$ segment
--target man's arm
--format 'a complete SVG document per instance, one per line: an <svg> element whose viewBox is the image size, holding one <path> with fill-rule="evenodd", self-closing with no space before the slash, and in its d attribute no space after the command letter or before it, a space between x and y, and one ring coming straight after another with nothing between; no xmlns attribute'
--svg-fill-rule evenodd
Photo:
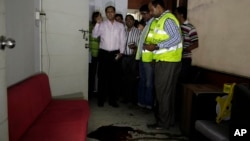
<svg viewBox="0 0 250 141"><path fill-rule="evenodd" d="M198 40L194 42L192 42L194 43L190 46L186 48L184 48L184 51L189 52L191 52L193 49L198 48L199 44L198 45Z"/></svg>
<svg viewBox="0 0 250 141"><path fill-rule="evenodd" d="M189 32L188 34L190 39L191 39L192 45L191 45L183 50L186 52L191 52L193 49L198 48L199 45L198 40L198 35L196 30L194 26Z"/></svg>
<svg viewBox="0 0 250 141"><path fill-rule="evenodd" d="M121 42L120 46L121 44L120 49L120 53L122 53L123 54L125 50L126 42L126 35L125 28L123 25L122 28L120 35L120 44Z"/></svg>
<svg viewBox="0 0 250 141"><path fill-rule="evenodd" d="M96 23L97 22L94 27L92 32L92 36L95 38L99 37L101 34L101 29L103 28L99 27L102 25L100 25L103 20L100 14L96 19Z"/></svg>
<svg viewBox="0 0 250 141"><path fill-rule="evenodd" d="M160 48L169 48L179 44L180 43L182 39L179 27L176 24L172 19L167 19L165 22L164 26L164 30L168 33L169 37L169 39L160 43L159 42L157 46Z"/></svg>

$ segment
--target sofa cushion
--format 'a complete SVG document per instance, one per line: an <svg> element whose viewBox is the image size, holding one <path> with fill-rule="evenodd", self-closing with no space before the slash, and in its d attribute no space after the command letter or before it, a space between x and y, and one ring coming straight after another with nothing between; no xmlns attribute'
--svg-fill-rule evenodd
<svg viewBox="0 0 250 141"><path fill-rule="evenodd" d="M85 141L87 132L87 124L90 113L89 110L88 102L84 100L53 100L47 107L45 110L31 127L22 138L21 141Z"/></svg>

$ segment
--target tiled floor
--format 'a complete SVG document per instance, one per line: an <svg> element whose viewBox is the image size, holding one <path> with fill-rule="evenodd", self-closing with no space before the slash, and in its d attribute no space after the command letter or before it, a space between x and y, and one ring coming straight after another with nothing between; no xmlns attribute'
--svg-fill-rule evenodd
<svg viewBox="0 0 250 141"><path fill-rule="evenodd" d="M90 102L91 114L89 121L88 128L88 133L89 133L95 130L99 127L107 125L126 126L133 127L131 128L142 130L146 132L152 132L152 129L148 129L146 126L147 124L154 123L155 119L154 118L153 112L145 109L139 108L138 106L130 104L125 104L119 103L120 107L118 108L114 108L107 104L109 103L105 103L104 107L101 107L101 108L97 106L96 98L92 98L88 101ZM177 124L176 126L171 128L166 132L172 132L177 134L181 134L180 133L179 129ZM88 138L87 141L97 141L94 139ZM165 131L160 131L163 132Z"/></svg>

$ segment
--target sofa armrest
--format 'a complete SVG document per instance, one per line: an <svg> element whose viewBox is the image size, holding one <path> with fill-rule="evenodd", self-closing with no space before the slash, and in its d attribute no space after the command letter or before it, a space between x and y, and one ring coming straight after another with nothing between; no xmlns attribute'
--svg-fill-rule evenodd
<svg viewBox="0 0 250 141"><path fill-rule="evenodd" d="M216 107L217 103L216 101L216 97L226 95L225 93L221 92L217 92L215 93L206 93L198 94L198 95L194 97L194 103L193 101L195 112L195 114L194 112L196 118L194 119L199 120L214 120L215 122L217 114L216 113Z"/></svg>
<svg viewBox="0 0 250 141"><path fill-rule="evenodd" d="M12 141L16 141L20 140L23 135L30 127L36 120L46 107L51 101L51 93L49 84L49 80L47 74L43 73L38 73L27 78L9 87L8 87L7 91L8 105L8 116L9 136L9 140Z"/></svg>

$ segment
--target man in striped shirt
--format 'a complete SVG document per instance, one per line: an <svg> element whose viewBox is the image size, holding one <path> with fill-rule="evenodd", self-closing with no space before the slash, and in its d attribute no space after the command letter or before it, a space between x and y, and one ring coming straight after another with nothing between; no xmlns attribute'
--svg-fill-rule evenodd
<svg viewBox="0 0 250 141"><path fill-rule="evenodd" d="M140 30L134 26L135 20L133 16L131 15L127 15L125 18L125 23L126 25L125 30L127 37L126 41L126 45L124 53L122 60L122 97L124 102L138 103L137 102L137 88L138 84L137 80L138 74L138 63L135 59L136 49L137 51L137 45L140 35Z"/></svg>
<svg viewBox="0 0 250 141"><path fill-rule="evenodd" d="M182 63L182 67L180 75L180 80L182 83L186 83L191 82L191 73L192 73L191 71L192 67L191 68L192 62L192 50L198 47L198 35L196 29L187 19L187 8L182 6L179 7L178 6L175 12L176 16L179 21L181 25L182 34L183 38L183 50Z"/></svg>

